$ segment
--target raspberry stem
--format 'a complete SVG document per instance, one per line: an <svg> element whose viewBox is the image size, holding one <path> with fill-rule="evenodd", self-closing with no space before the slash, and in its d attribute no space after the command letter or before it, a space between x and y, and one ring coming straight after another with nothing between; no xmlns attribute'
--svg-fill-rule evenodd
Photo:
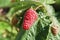
<svg viewBox="0 0 60 40"><path fill-rule="evenodd" d="M36 10L40 8L41 7L43 7L43 5L41 5L37 6L34 10Z"/></svg>

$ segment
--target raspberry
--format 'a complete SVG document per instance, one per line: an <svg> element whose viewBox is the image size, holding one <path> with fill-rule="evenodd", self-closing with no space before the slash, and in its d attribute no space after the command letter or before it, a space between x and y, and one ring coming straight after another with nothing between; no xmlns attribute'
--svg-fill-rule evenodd
<svg viewBox="0 0 60 40"><path fill-rule="evenodd" d="M18 21L19 20L15 17L13 17L11 23L12 21L12 25L16 25Z"/></svg>
<svg viewBox="0 0 60 40"><path fill-rule="evenodd" d="M23 22L23 26L22 24L24 30L26 30L30 29L30 28L34 22L36 19L37 21L38 16L36 11L31 8L27 10L24 16Z"/></svg>
<svg viewBox="0 0 60 40"><path fill-rule="evenodd" d="M54 36L58 34L58 27L57 26L53 26L52 28L51 26L51 31Z"/></svg>

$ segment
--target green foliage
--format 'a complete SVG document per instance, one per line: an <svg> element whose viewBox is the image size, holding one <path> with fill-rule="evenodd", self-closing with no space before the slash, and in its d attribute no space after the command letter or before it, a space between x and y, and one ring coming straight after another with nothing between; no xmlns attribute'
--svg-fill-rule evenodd
<svg viewBox="0 0 60 40"><path fill-rule="evenodd" d="M17 36L16 40L35 40L35 38L37 31L36 32L37 28L37 25L39 18L33 25L30 29L25 31L25 29L24 31L22 27L20 30L21 30L18 35L20 36Z"/></svg>
<svg viewBox="0 0 60 40"><path fill-rule="evenodd" d="M0 7L10 7L11 5L15 4L16 1L18 3L20 0L16 0L14 2L11 2L12 0L0 0ZM42 3L41 3L52 4L56 2L54 0L37 0ZM36 1L36 0L24 0L24 1ZM23 1L23 0L22 1ZM26 2L25 3L26 3Z"/></svg>
<svg viewBox="0 0 60 40"><path fill-rule="evenodd" d="M56 2L53 0L38 0L42 3L48 4L52 4Z"/></svg>
<svg viewBox="0 0 60 40"><path fill-rule="evenodd" d="M12 39L14 39L14 37L16 34L13 34L16 33L16 31L17 30L12 30L15 31L15 32L13 33L11 32L11 25L5 22L1 21L0 22L0 40L11 40L11 36L13 37Z"/></svg>
<svg viewBox="0 0 60 40"><path fill-rule="evenodd" d="M41 10L37 10L39 15L39 17L36 24L35 22L29 30L23 30L23 28L19 29L21 30L18 34L16 38L16 40L39 40L37 39L41 40L45 40L47 37L49 30L49 25L51 22L49 18L49 16L48 16L43 12ZM47 35L44 35L44 31L46 34ZM47 17L48 17L48 18L47 19ZM20 27L21 27L21 26L20 25ZM41 35L40 36L40 34L41 34ZM19 36L18 37L18 35L19 35Z"/></svg>
<svg viewBox="0 0 60 40"><path fill-rule="evenodd" d="M12 0L0 0L0 7L2 7L5 6L3 7L10 5L11 1Z"/></svg>
<svg viewBox="0 0 60 40"><path fill-rule="evenodd" d="M60 0L55 0L57 5L58 3L60 6Z"/></svg>
<svg viewBox="0 0 60 40"><path fill-rule="evenodd" d="M38 2L36 0L24 0L24 1L23 0L21 1L21 0L15 0L15 2L11 2L11 0L0 0L0 7L5 8L5 7L9 7L10 9L6 15L4 15L4 17L3 16L0 16L0 21L3 21L3 22L0 22L0 31L1 33L0 34L1 35L0 40L59 40L60 39L60 33L57 34L55 37L51 32L51 26L50 26L53 22L55 25L58 25L59 29L60 27L59 27L59 23L57 19L57 18L59 19L59 16L56 15L56 17L55 17L55 12L53 7L51 5L48 4L52 4L56 2L54 0L38 0ZM38 19L32 24L31 28L29 30L25 30L22 28L22 23L24 18L24 15L27 9L32 7L35 10L36 9L36 12L38 13ZM17 18L18 19L18 23L16 25L13 25L11 24L11 21L14 15L16 15ZM19 31L17 32L16 29L19 28ZM3 37L3 33L4 33L4 35L6 35L6 37ZM7 35L5 34L4 31L7 33ZM6 19L5 16L7 17ZM58 17L56 18L56 17ZM8 20L10 20L8 21ZM36 8L37 8L37 9ZM60 32L60 31L59 32ZM2 34L2 35L1 35ZM3 39L4 38L4 39Z"/></svg>

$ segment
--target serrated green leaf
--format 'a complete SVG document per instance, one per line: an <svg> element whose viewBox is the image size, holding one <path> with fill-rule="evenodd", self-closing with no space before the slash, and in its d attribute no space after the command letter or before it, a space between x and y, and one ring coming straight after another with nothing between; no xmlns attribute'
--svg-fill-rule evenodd
<svg viewBox="0 0 60 40"><path fill-rule="evenodd" d="M54 14L55 14L55 12L52 6L48 5L45 5L46 11L47 9L47 13L50 17L50 21L51 20L53 24L54 22L54 25L58 26L60 30L58 19L57 21L57 19ZM50 27L48 35L46 40L60 40L60 32L55 36L51 33L51 29Z"/></svg>
<svg viewBox="0 0 60 40"><path fill-rule="evenodd" d="M49 30L49 26L45 26L44 29L40 30L42 31L40 32L39 33L36 37L36 40L46 40L47 38L47 37Z"/></svg>
<svg viewBox="0 0 60 40"><path fill-rule="evenodd" d="M29 30L23 30L21 27L20 30L21 30L18 34L16 40L35 40L35 37L37 33L37 29L38 19ZM18 35L19 35L19 36L18 37Z"/></svg>

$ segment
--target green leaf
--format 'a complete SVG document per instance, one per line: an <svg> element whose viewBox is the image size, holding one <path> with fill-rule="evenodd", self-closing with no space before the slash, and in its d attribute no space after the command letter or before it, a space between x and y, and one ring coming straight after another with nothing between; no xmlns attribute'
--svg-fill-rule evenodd
<svg viewBox="0 0 60 40"><path fill-rule="evenodd" d="M38 34L36 35L35 40L46 40L49 32L49 24L51 23L50 18L50 17L40 10L38 12L40 20L40 28L41 28Z"/></svg>
<svg viewBox="0 0 60 40"><path fill-rule="evenodd" d="M55 16L55 12L54 8L50 5L46 5L45 3L44 7L45 5L45 10L47 11L47 15L51 17L54 16Z"/></svg>
<svg viewBox="0 0 60 40"><path fill-rule="evenodd" d="M56 2L53 0L38 0L42 3L48 4L52 4Z"/></svg>
<svg viewBox="0 0 60 40"><path fill-rule="evenodd" d="M55 3L55 0L23 0L26 1L34 1L43 3L47 4L51 4Z"/></svg>
<svg viewBox="0 0 60 40"><path fill-rule="evenodd" d="M35 36L36 40L46 40L47 38L47 37L49 30L49 26L45 26L44 29L41 30L41 33L40 31L36 37Z"/></svg>
<svg viewBox="0 0 60 40"><path fill-rule="evenodd" d="M32 26L29 30L23 30L23 28L20 28L20 31L17 36L16 40L35 40L35 37L37 33L37 26L39 18Z"/></svg>
<svg viewBox="0 0 60 40"><path fill-rule="evenodd" d="M0 0L0 7L7 6L10 4L11 0Z"/></svg>
<svg viewBox="0 0 60 40"><path fill-rule="evenodd" d="M49 5L45 5L46 10L48 15L50 16L50 19L52 21L52 23L54 23L54 25L58 26L59 29L60 29L59 23L57 19L54 14L55 14L55 12L52 6ZM55 36L51 33L51 28L49 29L49 32L46 40L60 40L60 30L59 30L59 33ZM51 26L50 27L51 27Z"/></svg>
<svg viewBox="0 0 60 40"><path fill-rule="evenodd" d="M4 29L7 29L11 31L11 27L8 23L1 21L0 22L0 33L3 32Z"/></svg>
<svg viewBox="0 0 60 40"><path fill-rule="evenodd" d="M21 2L16 2L11 5L13 7L11 8L10 9L7 15L6 16L10 19L14 16L12 15L18 14L19 15L23 13L20 13L29 8L31 8L31 6L35 8L40 5L43 5L41 3L32 1L19 1ZM28 5L29 5L29 6L28 7Z"/></svg>

